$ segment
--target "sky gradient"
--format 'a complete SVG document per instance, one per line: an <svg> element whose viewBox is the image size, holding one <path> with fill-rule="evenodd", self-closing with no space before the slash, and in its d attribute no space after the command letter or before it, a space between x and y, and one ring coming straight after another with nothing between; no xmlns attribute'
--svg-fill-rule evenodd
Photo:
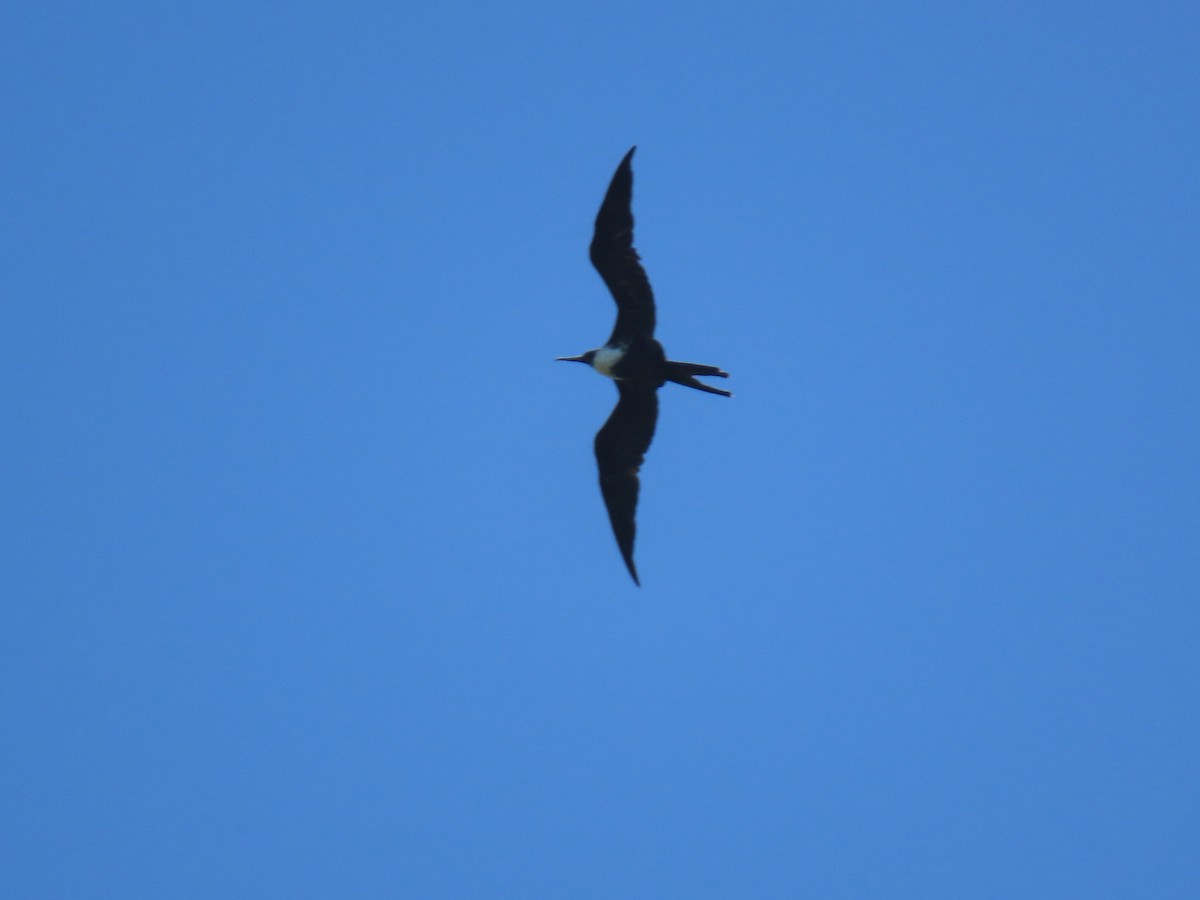
<svg viewBox="0 0 1200 900"><path fill-rule="evenodd" d="M770 3L160 4L9 3L0 14L1 216L0 440L0 892L13 897L756 897L1193 897L1200 878L1200 474L1200 10L1187 3ZM618 555L599 496L591 444L617 393L591 371L553 362L603 343L615 309L586 255L593 218L616 164L633 144L636 241L658 298L659 337L671 357L723 366L732 401L668 385L642 480L635 588Z"/></svg>

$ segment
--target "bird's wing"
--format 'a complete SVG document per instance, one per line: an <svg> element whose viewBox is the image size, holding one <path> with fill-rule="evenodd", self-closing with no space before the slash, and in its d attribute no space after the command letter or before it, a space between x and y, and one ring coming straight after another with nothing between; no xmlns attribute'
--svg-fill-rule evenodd
<svg viewBox="0 0 1200 900"><path fill-rule="evenodd" d="M635 516L639 492L639 470L654 435L658 413L657 388L643 383L617 381L620 398L614 410L595 438L595 452L598 464L600 488L621 554L636 584L640 584L633 558L633 550L636 531Z"/></svg>
<svg viewBox="0 0 1200 900"><path fill-rule="evenodd" d="M632 182L631 160L636 147L630 150L616 170L596 218L594 234L590 249L590 259L612 294L618 308L618 317L609 343L624 342L634 336L653 337L655 326L655 306L652 290L633 243L633 218L631 210Z"/></svg>

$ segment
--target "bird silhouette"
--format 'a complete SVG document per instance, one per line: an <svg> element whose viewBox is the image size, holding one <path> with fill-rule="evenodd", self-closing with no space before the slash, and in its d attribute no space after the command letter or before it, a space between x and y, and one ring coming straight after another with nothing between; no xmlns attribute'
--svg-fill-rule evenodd
<svg viewBox="0 0 1200 900"><path fill-rule="evenodd" d="M631 161L637 146L631 148L616 169L596 218L589 258L614 297L618 310L614 330L605 345L578 356L557 359L584 363L615 381L620 396L615 409L595 437L594 448L598 467L600 488L620 552L636 585L641 585L633 557L636 532L636 513L640 491L639 471L655 432L658 414L658 389L667 381L727 397L733 394L698 381L695 376L728 377L728 373L715 366L668 360L660 343L655 339L656 313L653 292L633 243L632 184Z"/></svg>

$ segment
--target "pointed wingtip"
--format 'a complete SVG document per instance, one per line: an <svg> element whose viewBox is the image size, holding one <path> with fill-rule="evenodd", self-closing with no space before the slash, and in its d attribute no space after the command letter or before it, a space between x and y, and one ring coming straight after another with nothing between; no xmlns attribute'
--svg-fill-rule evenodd
<svg viewBox="0 0 1200 900"><path fill-rule="evenodd" d="M640 581L632 555L626 557L623 552L624 561L626 562L627 568L636 586L640 587Z"/></svg>

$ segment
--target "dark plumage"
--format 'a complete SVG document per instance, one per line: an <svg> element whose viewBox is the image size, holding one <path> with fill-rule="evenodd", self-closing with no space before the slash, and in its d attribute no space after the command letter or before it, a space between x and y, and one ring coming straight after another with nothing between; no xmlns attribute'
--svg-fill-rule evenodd
<svg viewBox="0 0 1200 900"><path fill-rule="evenodd" d="M639 493L639 470L654 435L658 411L657 389L667 381L728 397L731 393L699 382L694 375L728 377L728 373L714 366L666 360L664 350L654 337L656 322L654 296L633 243L632 188L631 161L636 148L631 148L617 168L597 216L589 258L608 287L619 310L614 328L605 346L565 360L583 362L616 381L620 397L616 407L594 440L601 490L616 540L631 576L640 585L633 557L636 528L635 517Z"/></svg>

